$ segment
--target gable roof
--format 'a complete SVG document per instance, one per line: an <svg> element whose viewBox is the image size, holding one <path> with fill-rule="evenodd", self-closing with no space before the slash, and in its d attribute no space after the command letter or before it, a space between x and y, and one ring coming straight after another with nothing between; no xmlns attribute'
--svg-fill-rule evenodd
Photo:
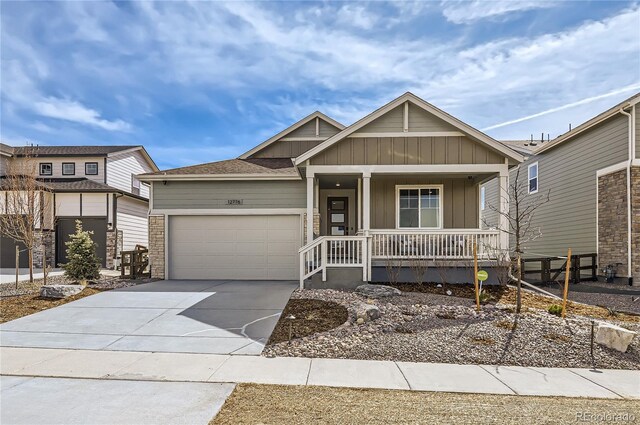
<svg viewBox="0 0 640 425"><path fill-rule="evenodd" d="M210 180L273 179L299 179L301 178L295 166L290 158L251 158L247 159L233 159L177 168L167 170L153 173L149 173L138 175L137 178L143 181L158 180L169 180L184 179L193 180L197 179Z"/></svg>
<svg viewBox="0 0 640 425"><path fill-rule="evenodd" d="M315 112L305 117L257 146L239 156L238 159L245 159L275 142L285 137L297 129L317 118L322 119L340 130L344 130L345 126L322 113L316 110Z"/></svg>
<svg viewBox="0 0 640 425"><path fill-rule="evenodd" d="M366 125L407 101L412 103L457 128L463 132L503 154L507 157L519 163L524 161L524 157L519 153L478 130L461 121L409 92L408 92L381 107L310 150L295 158L295 164L298 165L309 159L350 135L359 129ZM412 135L407 132L407 136Z"/></svg>
<svg viewBox="0 0 640 425"><path fill-rule="evenodd" d="M140 151L153 170L158 171L159 169L151 157L142 145L114 145L106 146L102 145L46 146L24 146L14 147L0 142L0 151L3 155L8 156L23 157L27 155L42 157L108 157L130 151Z"/></svg>
<svg viewBox="0 0 640 425"><path fill-rule="evenodd" d="M640 102L640 92L639 92L607 110L565 133L539 147L534 153L537 154L544 152L566 141L600 123L619 113L623 109L630 107Z"/></svg>

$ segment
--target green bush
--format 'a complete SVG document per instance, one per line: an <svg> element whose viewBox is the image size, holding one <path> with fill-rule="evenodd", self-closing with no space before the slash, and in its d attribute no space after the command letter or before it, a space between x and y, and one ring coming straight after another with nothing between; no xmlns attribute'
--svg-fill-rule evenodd
<svg viewBox="0 0 640 425"><path fill-rule="evenodd" d="M483 290L482 290L479 295L479 300L481 304L484 304L488 302L492 299L491 295L487 292Z"/></svg>
<svg viewBox="0 0 640 425"><path fill-rule="evenodd" d="M562 312L562 307L561 305L553 304L550 307L549 305L548 312L551 314L555 315L560 316Z"/></svg>
<svg viewBox="0 0 640 425"><path fill-rule="evenodd" d="M76 232L70 235L70 240L65 243L68 262L61 265L65 272L65 276L70 279L85 284L88 279L98 279L100 275L101 262L96 253L96 245L91 238L93 231L84 231L80 220L76 220Z"/></svg>

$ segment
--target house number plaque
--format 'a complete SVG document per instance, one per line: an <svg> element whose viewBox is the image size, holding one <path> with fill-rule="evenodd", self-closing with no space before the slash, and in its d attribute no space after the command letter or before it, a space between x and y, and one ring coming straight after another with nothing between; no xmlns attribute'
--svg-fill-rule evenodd
<svg viewBox="0 0 640 425"><path fill-rule="evenodd" d="M243 200L241 199L231 199L227 200L227 205L243 205Z"/></svg>

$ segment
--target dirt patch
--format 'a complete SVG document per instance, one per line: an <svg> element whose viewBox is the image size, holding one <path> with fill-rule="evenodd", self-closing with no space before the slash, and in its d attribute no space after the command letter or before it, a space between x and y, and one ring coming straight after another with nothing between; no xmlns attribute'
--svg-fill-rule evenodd
<svg viewBox="0 0 640 425"><path fill-rule="evenodd" d="M73 296L66 298L57 300L41 298L39 295L32 294L0 298L0 323L4 323L12 320L55 307L104 291L91 288L86 288L81 292Z"/></svg>
<svg viewBox="0 0 640 425"><path fill-rule="evenodd" d="M336 328L346 322L348 318L348 313L346 308L336 303L313 299L290 299L283 312L269 340L268 344L273 344L290 340L291 333L291 339L304 337ZM289 315L293 315L296 319L287 319Z"/></svg>
<svg viewBox="0 0 640 425"><path fill-rule="evenodd" d="M535 423L576 424L577 413L586 412L640 416L636 400L622 400L552 397L446 393L322 387L239 384L227 400L218 414L209 425L244 424L405 424L411 423L440 424L512 424Z"/></svg>

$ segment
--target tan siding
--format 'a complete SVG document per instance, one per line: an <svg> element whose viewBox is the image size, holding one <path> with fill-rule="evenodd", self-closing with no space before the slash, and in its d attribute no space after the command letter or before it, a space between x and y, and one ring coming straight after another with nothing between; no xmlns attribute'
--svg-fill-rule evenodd
<svg viewBox="0 0 640 425"><path fill-rule="evenodd" d="M404 105L400 105L368 124L359 129L358 132L402 132L404 127Z"/></svg>
<svg viewBox="0 0 640 425"><path fill-rule="evenodd" d="M321 143L325 140L339 132L339 129L326 121L319 119L319 139L314 141L298 141L278 140L250 156L252 158L292 158L301 155ZM289 138L302 137L307 138L312 137L316 137L316 120L314 119L295 130L285 135L283 138Z"/></svg>
<svg viewBox="0 0 640 425"><path fill-rule="evenodd" d="M444 228L479 228L478 217L478 186L471 180L459 178L440 178L432 176L416 177L384 176L373 176L371 180L371 226L375 229L391 229L396 228L396 185L443 184L443 220Z"/></svg>
<svg viewBox="0 0 640 425"><path fill-rule="evenodd" d="M526 251L548 255L563 255L570 246L576 254L596 252L596 176L597 170L619 163L628 158L628 118L620 114L540 155L529 159L521 166L521 184L527 185L527 169L530 164L537 161L539 165L539 195L550 190L550 202L542 206L537 210L534 220L535 227L539 227L542 233L541 237L526 244ZM487 183L487 202L492 199L497 204L497 181ZM485 211L488 219L497 220L497 216ZM509 176L513 183L516 172L513 168Z"/></svg>
<svg viewBox="0 0 640 425"><path fill-rule="evenodd" d="M319 125L319 132L321 137L329 138L330 137L336 134L341 131L340 129L325 121L321 119L320 118Z"/></svg>
<svg viewBox="0 0 640 425"><path fill-rule="evenodd" d="M409 131L431 132L452 131L460 131L457 128L433 115L416 105L409 103Z"/></svg>
<svg viewBox="0 0 640 425"><path fill-rule="evenodd" d="M303 181L185 181L170 181L165 185L158 183L153 183L153 209L222 209L231 208L235 209L258 208L306 208L306 187ZM227 201L231 199L243 199L243 206L227 205Z"/></svg>
<svg viewBox="0 0 640 425"><path fill-rule="evenodd" d="M481 213L481 228L497 228L499 223L499 216L496 211L492 210L490 206L499 207L499 196L498 179L496 178L482 185L485 189L485 209Z"/></svg>
<svg viewBox="0 0 640 425"><path fill-rule="evenodd" d="M316 123L314 119L289 133L284 137L316 137Z"/></svg>
<svg viewBox="0 0 640 425"><path fill-rule="evenodd" d="M86 178L90 180L103 183L105 179L104 174L104 157L40 157L29 159L27 163L24 158L16 157L11 159L11 167L16 170L25 167L31 168L35 162L37 174L39 171L39 163L52 163L52 175L43 177L50 178ZM98 163L98 175L85 175L85 162ZM62 175L62 163L75 163L75 175Z"/></svg>
<svg viewBox="0 0 640 425"><path fill-rule="evenodd" d="M460 136L443 137L405 137L393 138L389 137L371 138L347 138L328 148L311 159L312 165L348 165L352 164L371 165L412 164L467 164L471 163L484 164L504 164L504 157L496 153L483 145L468 138Z"/></svg>

